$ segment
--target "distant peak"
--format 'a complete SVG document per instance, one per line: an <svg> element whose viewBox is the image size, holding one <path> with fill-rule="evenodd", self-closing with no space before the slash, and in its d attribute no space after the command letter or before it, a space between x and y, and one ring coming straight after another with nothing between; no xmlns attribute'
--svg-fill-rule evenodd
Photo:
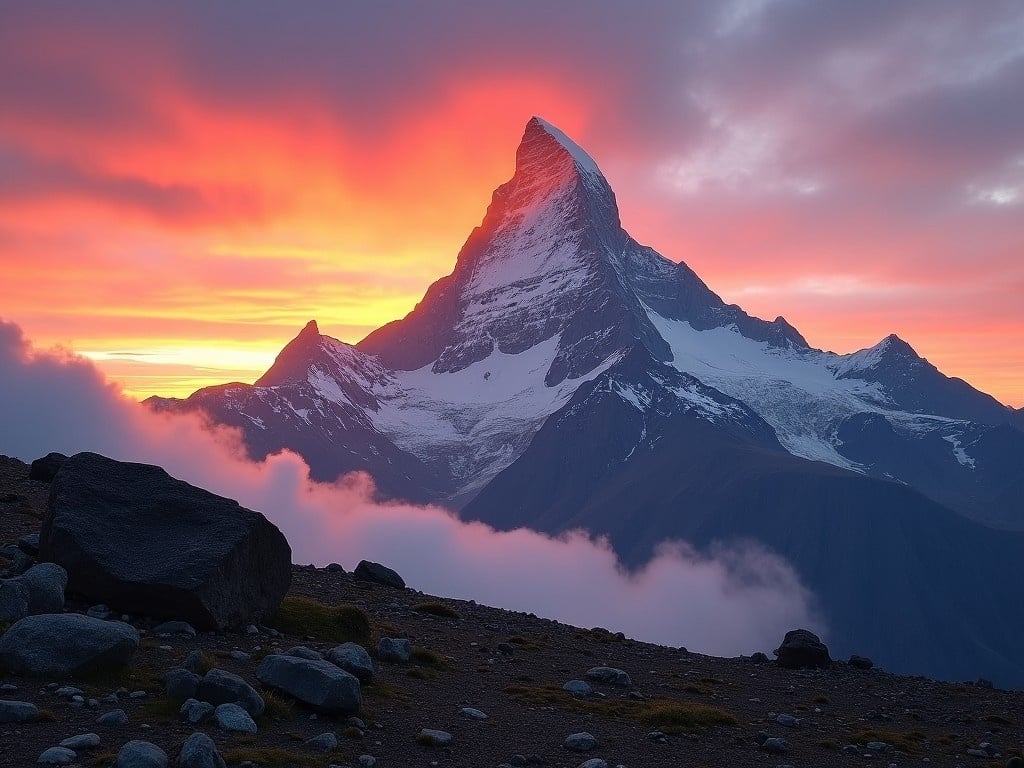
<svg viewBox="0 0 1024 768"><path fill-rule="evenodd" d="M881 351L902 353L916 356L916 352L909 343L904 340L894 333L888 335L881 341L875 347Z"/></svg>
<svg viewBox="0 0 1024 768"><path fill-rule="evenodd" d="M310 320L303 328L282 350L278 355L270 369L256 382L256 386L276 386L290 381L304 380L308 363L312 356L320 346L321 336L316 320Z"/></svg>
<svg viewBox="0 0 1024 768"><path fill-rule="evenodd" d="M319 337L320 333L316 319L311 319L303 328L297 338L313 336Z"/></svg>
<svg viewBox="0 0 1024 768"><path fill-rule="evenodd" d="M519 150L517 154L520 160L527 154L538 146L549 145L555 145L568 154L575 163L579 171L595 174L601 176L601 171L591 156L566 134L554 125L540 117L534 116L528 121Z"/></svg>

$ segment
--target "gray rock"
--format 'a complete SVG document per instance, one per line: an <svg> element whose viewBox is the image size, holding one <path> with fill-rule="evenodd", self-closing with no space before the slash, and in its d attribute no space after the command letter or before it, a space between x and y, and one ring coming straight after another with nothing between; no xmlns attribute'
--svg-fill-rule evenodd
<svg viewBox="0 0 1024 768"><path fill-rule="evenodd" d="M127 725L129 721L128 717L124 710L120 709L116 709L101 715L97 718L96 723L108 727L113 727Z"/></svg>
<svg viewBox="0 0 1024 768"><path fill-rule="evenodd" d="M214 712L214 717L219 727L225 731L252 734L257 733L257 726L247 711L237 704L231 703L226 703L218 705Z"/></svg>
<svg viewBox="0 0 1024 768"><path fill-rule="evenodd" d="M37 707L33 704L28 702L16 701L0 700L0 723L20 723L33 722L38 718L39 714Z"/></svg>
<svg viewBox="0 0 1024 768"><path fill-rule="evenodd" d="M789 751L789 747L785 740L777 737L768 738L760 745L763 750L771 754L783 754Z"/></svg>
<svg viewBox="0 0 1024 768"><path fill-rule="evenodd" d="M17 578L0 580L0 622L7 624L15 622L29 615L29 597L28 588L22 583Z"/></svg>
<svg viewBox="0 0 1024 768"><path fill-rule="evenodd" d="M313 660L322 660L325 656L317 651L304 646L295 646L285 651L284 655Z"/></svg>
<svg viewBox="0 0 1024 768"><path fill-rule="evenodd" d="M189 671L198 674L203 662L203 651L196 649L191 651L181 665Z"/></svg>
<svg viewBox="0 0 1024 768"><path fill-rule="evenodd" d="M86 733L67 738L60 742L60 746L75 750L88 749L98 747L102 741L97 733Z"/></svg>
<svg viewBox="0 0 1024 768"><path fill-rule="evenodd" d="M415 740L422 745L440 747L451 745L453 739L452 735L445 731L434 729L425 729L420 731Z"/></svg>
<svg viewBox="0 0 1024 768"><path fill-rule="evenodd" d="M190 638L194 638L197 633L194 627L186 621L168 621L160 624L152 630L157 637L182 636Z"/></svg>
<svg viewBox="0 0 1024 768"><path fill-rule="evenodd" d="M31 463L29 473L29 479L40 482L49 483L53 480L59 470L68 457L62 453L52 452L45 456L35 460Z"/></svg>
<svg viewBox="0 0 1024 768"><path fill-rule="evenodd" d="M578 766L578 768L608 768L608 763L604 760L600 758L592 758L585 761Z"/></svg>
<svg viewBox="0 0 1024 768"><path fill-rule="evenodd" d="M485 720L489 717L481 710L469 707L460 708L460 715L469 719L476 720Z"/></svg>
<svg viewBox="0 0 1024 768"><path fill-rule="evenodd" d="M591 694L593 689L587 682L580 680L570 680L565 683L562 688L564 691L568 692L574 696L581 697L585 697Z"/></svg>
<svg viewBox="0 0 1024 768"><path fill-rule="evenodd" d="M863 670L868 670L872 669L874 665L872 659L854 654L849 657L848 665L852 667Z"/></svg>
<svg viewBox="0 0 1024 768"><path fill-rule="evenodd" d="M108 619L112 616L112 612L106 604L96 604L88 608L86 612L87 616L104 620Z"/></svg>
<svg viewBox="0 0 1024 768"><path fill-rule="evenodd" d="M886 752L893 751L894 748L886 742L877 741L866 742L866 748L871 751L876 752Z"/></svg>
<svg viewBox="0 0 1024 768"><path fill-rule="evenodd" d="M204 733L196 732L187 738L181 748L176 764L180 768L225 768L225 761L218 751L212 739Z"/></svg>
<svg viewBox="0 0 1024 768"><path fill-rule="evenodd" d="M775 720L777 724L787 727L796 727L800 721L795 716L788 714L780 714L776 716Z"/></svg>
<svg viewBox="0 0 1024 768"><path fill-rule="evenodd" d="M360 708L362 701L360 685L357 678L327 660L313 660L275 654L264 657L257 671L257 679L264 685L283 692L315 709L332 714L354 714Z"/></svg>
<svg viewBox="0 0 1024 768"><path fill-rule="evenodd" d="M378 656L382 661L402 663L408 662L411 657L411 644L409 640L405 638L398 638L382 637L378 642L376 650Z"/></svg>
<svg viewBox="0 0 1024 768"><path fill-rule="evenodd" d="M338 748L338 738L333 732L325 732L306 741L304 746L309 749L326 753L332 752Z"/></svg>
<svg viewBox="0 0 1024 768"><path fill-rule="evenodd" d="M77 675L117 671L127 666L139 645L139 633L127 623L103 621L78 614L46 614L26 617L15 623L0 638L0 665L15 673L62 678L73 677Z"/></svg>
<svg viewBox="0 0 1024 768"><path fill-rule="evenodd" d="M183 620L200 629L222 628L266 620L275 612L291 581L291 549L281 532L261 515L228 500L174 479L159 467L118 462L95 454L84 453L69 457L54 480L40 536L40 558L66 566L71 590L91 600L105 600L116 594L118 610Z"/></svg>
<svg viewBox="0 0 1024 768"><path fill-rule="evenodd" d="M200 679L195 673L183 668L170 670L164 677L165 691L169 698L176 701L183 701L194 698L198 693Z"/></svg>
<svg viewBox="0 0 1024 768"><path fill-rule="evenodd" d="M358 761L360 765L364 768L373 768L376 764L376 758L371 755L367 754L363 754L358 757Z"/></svg>
<svg viewBox="0 0 1024 768"><path fill-rule="evenodd" d="M620 686L632 686L632 681L629 675L623 670L616 668L604 666L600 666L589 669L585 676L589 680Z"/></svg>
<svg viewBox="0 0 1024 768"><path fill-rule="evenodd" d="M27 588L29 597L28 615L59 613L64 610L65 592L68 581L67 571L59 565L49 562L45 562L33 566L14 579L23 584Z"/></svg>
<svg viewBox="0 0 1024 768"><path fill-rule="evenodd" d="M251 659L251 654L236 649L229 652L229 658L238 661L245 661Z"/></svg>
<svg viewBox="0 0 1024 768"><path fill-rule="evenodd" d="M214 714L215 707L208 702L200 701L193 698L185 701L182 705L179 711L179 715L188 721L191 725L196 725L204 721Z"/></svg>
<svg viewBox="0 0 1024 768"><path fill-rule="evenodd" d="M263 700L255 689L239 676L227 671L214 668L208 671L199 684L196 698L216 705L227 703L237 703L253 717L259 717L264 713L265 705Z"/></svg>
<svg viewBox="0 0 1024 768"><path fill-rule="evenodd" d="M781 666L787 668L814 667L827 668L832 664L828 649L814 633L804 629L798 629L787 632L781 645L775 652L777 656L777 663Z"/></svg>
<svg viewBox="0 0 1024 768"><path fill-rule="evenodd" d="M17 547L25 554L33 558L37 558L39 551L39 533L32 533L21 536L17 542Z"/></svg>
<svg viewBox="0 0 1024 768"><path fill-rule="evenodd" d="M571 751L580 752L590 751L598 747L598 741L593 735L587 732L573 733L565 739L563 743L564 748Z"/></svg>
<svg viewBox="0 0 1024 768"><path fill-rule="evenodd" d="M359 644L352 642L348 642L330 649L325 656L327 660L358 678L362 682L367 682L372 679L374 672L373 662L368 652Z"/></svg>
<svg viewBox="0 0 1024 768"><path fill-rule="evenodd" d="M368 581L396 588L404 588L406 585L401 576L394 570L375 562L362 560L358 564L353 573L354 577L359 580Z"/></svg>
<svg viewBox="0 0 1024 768"><path fill-rule="evenodd" d="M59 746L47 749L40 755L37 761L38 764L55 765L68 765L76 761L77 757L76 752L68 748Z"/></svg>
<svg viewBox="0 0 1024 768"><path fill-rule="evenodd" d="M138 740L133 740L125 744L120 750L113 768L167 768L169 762L167 754L158 746L149 742Z"/></svg>
<svg viewBox="0 0 1024 768"><path fill-rule="evenodd" d="M60 698L65 698L69 699L76 696L81 697L83 694L83 690L79 688L71 686L64 686L54 691L54 695Z"/></svg>

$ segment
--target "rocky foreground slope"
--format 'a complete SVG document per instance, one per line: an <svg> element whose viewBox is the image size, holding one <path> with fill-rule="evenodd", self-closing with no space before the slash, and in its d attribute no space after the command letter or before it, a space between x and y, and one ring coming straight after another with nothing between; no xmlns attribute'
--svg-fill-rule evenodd
<svg viewBox="0 0 1024 768"><path fill-rule="evenodd" d="M1024 693L996 690L979 681L957 685L890 675L860 660L792 670L766 658L721 659L633 641L606 629L584 629L466 602L426 596L402 585L396 574L364 565L359 577L338 567L292 566L290 591L275 614L259 625L195 632L187 625L135 612L125 616L69 593L57 595L58 565L34 566L44 570L26 592L44 612L13 623L0 639L0 729L0 766L34 765L44 753L53 763L89 766L228 765L295 766L602 766L831 766L870 760L886 765L1021 765ZM45 516L50 486L30 479L26 464L0 458L0 542L21 545L0 550L7 573L0 594L33 565L34 541ZM12 647L32 624L75 628L70 634L39 634L30 648L34 661L11 672ZM100 653L88 638L120 637L93 668L73 673L60 671ZM131 550L134 544L109 530L110 547ZM49 664L50 671L38 676L31 667Z"/></svg>

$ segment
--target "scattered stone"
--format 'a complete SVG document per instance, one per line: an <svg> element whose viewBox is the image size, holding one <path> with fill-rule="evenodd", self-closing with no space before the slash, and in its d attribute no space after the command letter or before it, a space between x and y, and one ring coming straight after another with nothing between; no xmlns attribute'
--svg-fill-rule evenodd
<svg viewBox="0 0 1024 768"><path fill-rule="evenodd" d="M353 573L357 580L368 581L400 589L405 588L406 584L400 575L395 571L378 563L362 560L358 564Z"/></svg>
<svg viewBox="0 0 1024 768"><path fill-rule="evenodd" d="M225 731L252 734L257 733L257 726L248 712L240 705L233 703L225 703L217 706L214 712L214 717L219 727Z"/></svg>
<svg viewBox="0 0 1024 768"><path fill-rule="evenodd" d="M54 695L60 698L65 698L69 699L76 696L80 697L83 693L82 689L71 686L64 686L54 691Z"/></svg>
<svg viewBox="0 0 1024 768"><path fill-rule="evenodd" d="M135 691L129 694L129 699L136 700L144 698L148 696L147 692L143 690L138 690L140 691Z"/></svg>
<svg viewBox="0 0 1024 768"><path fill-rule="evenodd" d="M782 726L789 727L795 727L799 724L799 719L792 715L788 714L778 714L775 719L776 723Z"/></svg>
<svg viewBox="0 0 1024 768"><path fill-rule="evenodd" d="M600 758L592 758L585 761L578 766L578 768L608 768L608 763L604 760Z"/></svg>
<svg viewBox="0 0 1024 768"><path fill-rule="evenodd" d="M133 740L125 744L118 753L114 768L167 768L169 760L167 754L158 746L149 742L138 740Z"/></svg>
<svg viewBox="0 0 1024 768"><path fill-rule="evenodd" d="M515 652L515 647L511 644L506 642L502 642L497 644L496 649L498 653L509 656L513 656Z"/></svg>
<svg viewBox="0 0 1024 768"><path fill-rule="evenodd" d="M415 740L421 744L427 746L442 747L450 745L453 739L452 735L445 731L425 728L420 731Z"/></svg>
<svg viewBox="0 0 1024 768"><path fill-rule="evenodd" d="M750 660L755 663L767 663L769 660L768 656L762 652L755 652L750 656Z"/></svg>
<svg viewBox="0 0 1024 768"><path fill-rule="evenodd" d="M460 715L469 719L476 720L485 720L489 717L481 710L469 707L465 707L460 710Z"/></svg>
<svg viewBox="0 0 1024 768"><path fill-rule="evenodd" d="M50 484L68 457L60 453L52 452L41 458L35 460L30 464L29 479L32 480Z"/></svg>
<svg viewBox="0 0 1024 768"><path fill-rule="evenodd" d="M182 663L183 668L191 672L198 674L204 660L202 650L196 649L191 651Z"/></svg>
<svg viewBox="0 0 1024 768"><path fill-rule="evenodd" d="M632 685L632 681L629 675L623 670L611 667L604 666L600 666L589 669L585 676L589 680L620 686L628 686Z"/></svg>
<svg viewBox="0 0 1024 768"><path fill-rule="evenodd" d="M381 637L377 645L377 655L383 661L388 662L407 663L411 657L411 644L409 640L405 638L401 638Z"/></svg>
<svg viewBox="0 0 1024 768"><path fill-rule="evenodd" d="M283 692L317 710L333 714L353 714L359 710L362 700L360 685L357 678L329 661L305 659L275 654L264 657L257 671L257 679L265 685Z"/></svg>
<svg viewBox="0 0 1024 768"><path fill-rule="evenodd" d="M322 660L325 656L317 651L304 646L295 646L285 651L283 655L315 660Z"/></svg>
<svg viewBox="0 0 1024 768"><path fill-rule="evenodd" d="M182 746L176 763L179 768L225 768L225 761L218 751L212 739L204 733L196 732L187 738Z"/></svg>
<svg viewBox="0 0 1024 768"><path fill-rule="evenodd" d="M831 666L831 659L827 648L816 635L806 629L798 629L787 632L781 645L775 652L778 658L777 663L784 668L816 667L825 668Z"/></svg>
<svg viewBox="0 0 1024 768"><path fill-rule="evenodd" d="M38 764L53 765L69 765L77 760L77 756L76 752L68 748L59 746L47 749L40 755L37 761Z"/></svg>
<svg viewBox="0 0 1024 768"><path fill-rule="evenodd" d="M20 537L17 542L17 547L24 553L33 558L37 558L39 551L39 533L30 533Z"/></svg>
<svg viewBox="0 0 1024 768"><path fill-rule="evenodd" d="M33 722L38 718L39 714L38 708L33 703L18 701L10 701L2 700L0 703L0 724L11 723L22 723Z"/></svg>
<svg viewBox="0 0 1024 768"><path fill-rule="evenodd" d="M265 712L265 705L262 698L254 688L238 675L224 670L215 668L209 670L200 681L195 698L216 705L228 703L238 703L251 717L259 717Z"/></svg>
<svg viewBox="0 0 1024 768"><path fill-rule="evenodd" d="M116 709L101 715L97 718L96 723L108 727L113 727L127 725L129 721L127 714L121 709Z"/></svg>
<svg viewBox="0 0 1024 768"><path fill-rule="evenodd" d="M573 733L565 739L563 743L563 747L568 750L576 752L583 752L592 750L598 747L598 741L593 735L587 732Z"/></svg>
<svg viewBox="0 0 1024 768"><path fill-rule="evenodd" d="M183 668L171 669L164 677L165 690L168 697L176 701L184 701L196 697L199 688L200 678L195 673Z"/></svg>
<svg viewBox="0 0 1024 768"><path fill-rule="evenodd" d="M373 768L376 764L376 758L371 755L367 754L363 754L358 757L358 761L363 768Z"/></svg>
<svg viewBox="0 0 1024 768"><path fill-rule="evenodd" d="M873 661L869 658L855 654L850 656L848 663L852 667L863 670L869 670L873 668Z"/></svg>
<svg viewBox="0 0 1024 768"><path fill-rule="evenodd" d="M648 739L660 744L667 744L669 741L668 737L661 731L655 731L648 733Z"/></svg>
<svg viewBox="0 0 1024 768"><path fill-rule="evenodd" d="M91 453L80 453L66 460L53 482L40 537L40 558L66 566L71 590L95 601L116 593L120 610L184 620L201 629L225 628L270 618L289 588L291 577L291 550L282 533L263 516L226 499L172 478L160 467L119 462ZM112 534L132 546L119 546L110 539Z"/></svg>
<svg viewBox="0 0 1024 768"><path fill-rule="evenodd" d="M44 614L24 618L14 624L0 638L0 665L13 672L31 675L65 678L84 674L117 671L127 666L139 644L139 633L127 623L103 621L78 614Z"/></svg>
<svg viewBox="0 0 1024 768"><path fill-rule="evenodd" d="M232 650L229 654L230 658L237 661L246 661L250 659L251 655L247 653L240 650Z"/></svg>
<svg viewBox="0 0 1024 768"><path fill-rule="evenodd" d="M894 748L886 742L878 741L870 741L865 746L869 751L878 752L888 752L893 750Z"/></svg>
<svg viewBox="0 0 1024 768"><path fill-rule="evenodd" d="M194 638L197 633L194 627L186 621L165 621L153 629L153 633L158 637L185 636L183 637Z"/></svg>
<svg viewBox="0 0 1024 768"><path fill-rule="evenodd" d="M326 659L357 678L362 683L368 682L373 678L374 670L373 662L368 652L359 644L352 642L348 642L330 649L326 655Z"/></svg>
<svg viewBox="0 0 1024 768"><path fill-rule="evenodd" d="M326 753L332 752L338 748L338 738L333 732L326 732L312 738L305 742L304 746L309 749Z"/></svg>
<svg viewBox="0 0 1024 768"><path fill-rule="evenodd" d="M565 683L562 688L565 691L577 697L586 697L590 695L593 689L587 682L580 680L570 680Z"/></svg>
<svg viewBox="0 0 1024 768"><path fill-rule="evenodd" d="M88 608L86 612L87 616L103 620L107 620L113 615L112 612L108 606L104 604L97 604Z"/></svg>
<svg viewBox="0 0 1024 768"><path fill-rule="evenodd" d="M789 751L789 747L785 740L777 737L768 737L760 745L761 749L771 754L783 754Z"/></svg>
<svg viewBox="0 0 1024 768"><path fill-rule="evenodd" d="M86 733L67 738L60 742L60 746L73 750L78 750L94 748L99 746L101 742L99 735L95 733Z"/></svg>
<svg viewBox="0 0 1024 768"><path fill-rule="evenodd" d="M337 563L332 562L326 566L325 570L329 572L336 573L345 573L344 567Z"/></svg>
<svg viewBox="0 0 1024 768"><path fill-rule="evenodd" d="M185 701L182 705L179 711L179 715L184 718L192 725L196 725L204 721L214 714L215 706L209 703L192 698Z"/></svg>

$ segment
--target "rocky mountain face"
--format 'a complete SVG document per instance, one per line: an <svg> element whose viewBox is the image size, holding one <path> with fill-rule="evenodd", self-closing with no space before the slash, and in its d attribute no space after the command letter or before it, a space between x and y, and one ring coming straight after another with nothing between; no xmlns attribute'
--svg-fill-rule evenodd
<svg viewBox="0 0 1024 768"><path fill-rule="evenodd" d="M1024 616L1003 589L998 571L1023 552L1020 536L995 534L990 527L1024 531L1024 439L1020 414L958 379L947 377L895 335L853 355L814 350L784 318L764 322L721 300L687 265L674 263L632 239L621 226L614 194L592 158L556 128L535 117L527 125L511 180L497 189L482 223L464 244L452 273L434 283L413 311L352 346L320 334L313 322L282 351L274 365L255 385L233 384L201 390L184 401L152 399L153 408L204 411L216 421L242 428L250 452L258 458L286 447L301 453L320 480L359 469L374 475L381 496L444 503L498 527L528 526L552 532L578 527L608 535L626 562L640 564L658 541L680 536L701 545L743 537L756 538L785 555L823 600L825 615L851 639L896 667L946 677L974 673L1024 681L1011 638L1024 628ZM911 639L933 634L935 653L913 653ZM958 613L968 599L967 585L987 595ZM949 573L969 573L963 584L952 584ZM966 630L962 615L978 622Z"/></svg>

